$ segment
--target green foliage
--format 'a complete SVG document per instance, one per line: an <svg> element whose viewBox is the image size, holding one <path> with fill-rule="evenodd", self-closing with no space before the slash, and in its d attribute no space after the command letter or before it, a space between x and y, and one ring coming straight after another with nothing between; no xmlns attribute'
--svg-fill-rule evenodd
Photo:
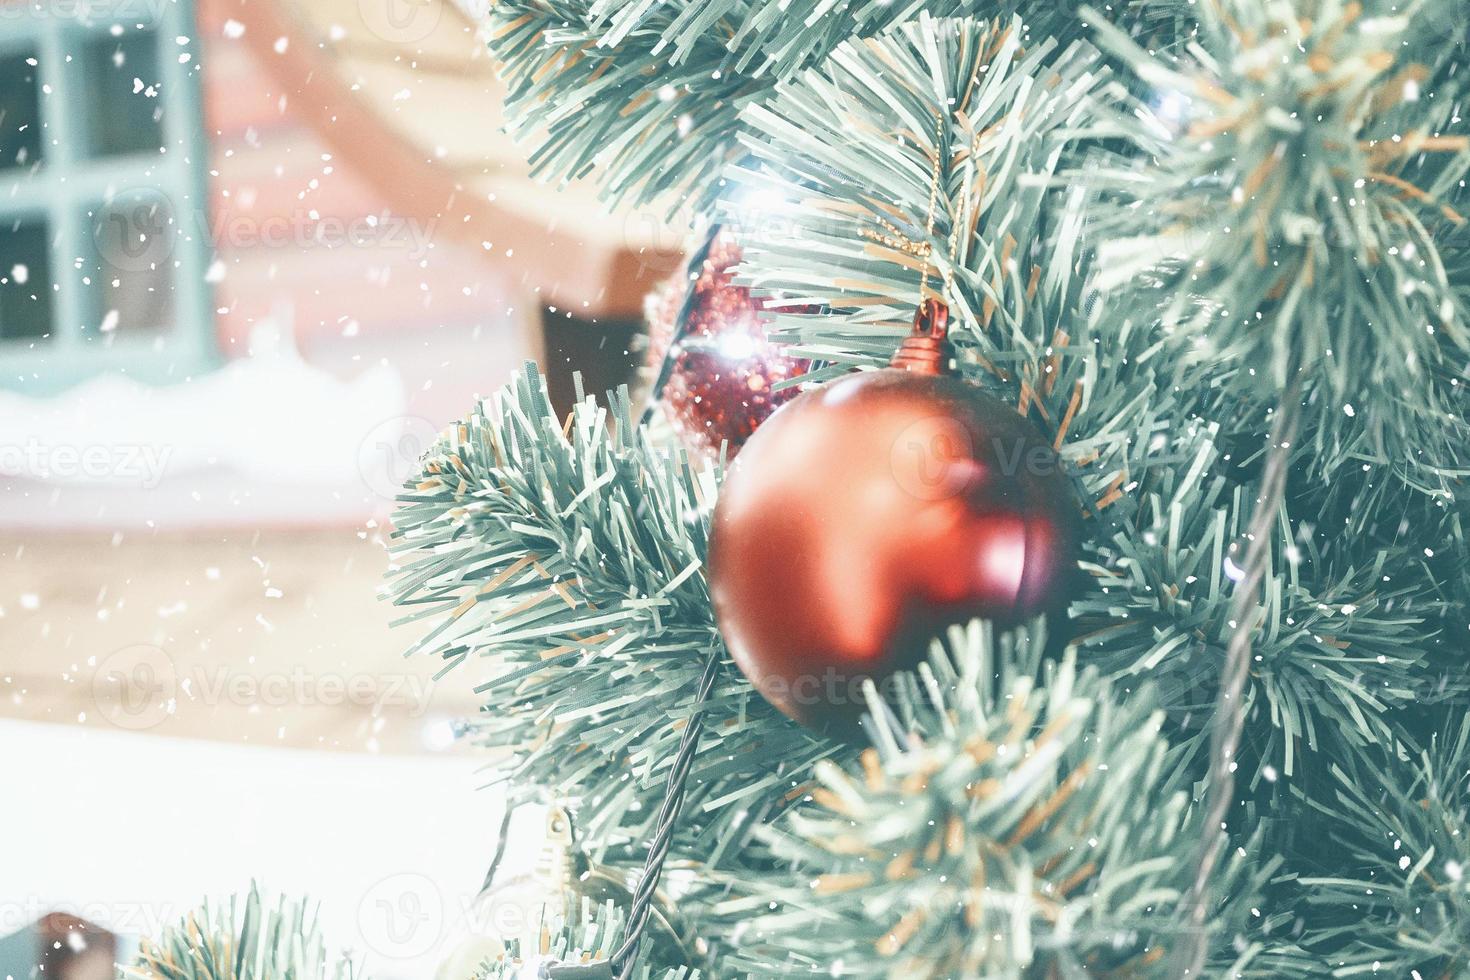
<svg viewBox="0 0 1470 980"><path fill-rule="evenodd" d="M826 304L843 312L839 320L819 315L777 321L792 334L804 325L827 332L795 336L803 353L847 364L884 364L912 319L927 256L932 288L944 284L955 315L972 330L960 338L987 353L983 331L990 328L1009 340L1022 323L1033 355L1051 341L1057 315L1074 302L1080 285L1063 265L1044 283L1030 281L1030 250L1045 231L1046 177L1103 86L1094 50L1078 43L1059 53L1050 39L1028 44L1022 21L937 20L926 15L873 43L850 42L837 49L825 64L780 87L772 103L746 109L748 162L729 171L732 190L721 207L741 233L750 281L794 306ZM1049 318L1053 330L1037 330Z"/></svg>
<svg viewBox="0 0 1470 980"><path fill-rule="evenodd" d="M1134 305L1140 277L1162 272L1163 327L1197 376L1218 389L1225 404L1237 410L1242 400L1270 403L1300 373L1313 468L1329 479L1342 466L1366 462L1388 466L1402 479L1427 491L1449 493L1449 480L1470 472L1461 375L1470 352L1470 335L1438 243L1465 220L1452 203L1470 166L1470 144L1450 126L1454 99L1421 87L1436 72L1409 59L1430 18L1450 9L1441 2L1394 3L1347 0L1225 0L1202 5L1200 38L1180 56L1147 53L1098 14L1091 14L1100 43L1130 67L1152 92L1149 107L1116 106L1117 113L1141 112L1154 123L1138 163L1087 178L1117 196L1092 214L1104 236L1096 284L1115 304Z"/></svg>
<svg viewBox="0 0 1470 980"><path fill-rule="evenodd" d="M1088 293L1131 256L1091 247L1111 226L1093 224L1098 206L1062 184L1062 174L1122 173L1131 163L1111 151L1121 133L1140 146L1154 139L1112 107L1134 105L1085 44L1060 53L1008 47L1020 28L922 19L876 41L840 47L825 65L785 84L771 105L747 110L767 137L750 138L752 163L732 170L733 200L768 201L765 212L730 203L730 217L747 218L745 279L790 306L825 304L823 313L779 315L774 332L806 355L844 366L882 364L902 336L917 299L925 252L934 268L929 281L953 307L961 366L977 385L1021 406L1058 441L1087 499L1106 506L1091 521L1088 567L1098 584L1073 605L1089 657L1114 676L1154 679L1190 738L1201 733L1233 621L1229 608L1243 549L1258 441L1269 426L1268 414L1201 382L1169 319L1174 267L1138 259L1129 291ZM1251 784L1268 764L1291 775L1301 752L1365 746L1394 737L1391 710L1447 697L1463 687L1463 677L1448 683L1435 651L1448 609L1438 582L1455 582L1454 572L1427 569L1402 534L1368 534L1360 524L1389 503L1404 511L1397 481L1379 479L1346 515L1359 524L1344 536L1322 522L1331 498L1306 495L1278 521L1250 690ZM940 164L933 233L926 235L935 158ZM1439 526L1415 513L1413 534ZM1301 472L1323 461L1299 450ZM1133 205L1117 220L1149 221ZM984 115L969 112L966 97L987 108ZM919 125L940 111L938 130ZM1244 453L1216 449L1222 438Z"/></svg>
<svg viewBox="0 0 1470 980"><path fill-rule="evenodd" d="M1086 334L1087 247L1082 232L1084 195L1054 187L1062 163L1091 152L1091 141L1111 135L1091 125L1101 100L1123 96L1087 44L1024 43L1028 30L1017 20L991 22L922 18L877 40L841 46L824 65L785 84L769 107L750 107L746 116L763 135L747 137L751 162L731 169L727 212L746 247L741 278L786 308L822 307L820 314L782 313L775 318L772 334L805 355L835 366L830 371L883 365L908 331L928 264L927 288L941 292L952 310L951 334L966 378L1030 416L1054 441L1080 482L1081 499L1112 502L1131 477L1166 462L1169 422L1181 409L1154 378L1155 342L1144 322L1119 330L1107 343Z"/></svg>
<svg viewBox="0 0 1470 980"><path fill-rule="evenodd" d="M1322 813L1336 843L1347 851L1348 876L1303 879L1307 902L1328 922L1307 937L1314 946L1321 947L1336 976L1451 977L1470 971L1470 725L1461 717L1448 732L1434 739L1429 749L1406 761L1384 752L1369 761L1347 760L1334 770L1337 783L1334 800L1304 799L1303 804Z"/></svg>
<svg viewBox="0 0 1470 980"><path fill-rule="evenodd" d="M1039 628L996 638L979 622L951 634L919 675L927 700L908 699L905 723L890 715L856 775L828 762L819 766L815 805L796 811L771 837L774 849L796 872L746 888L750 896L722 903L724 916L749 922L747 948L762 958L738 963L758 969L784 954L783 973L860 977L1004 977L1097 975L1165 976L1165 954L1180 924L1176 917L1198 828L1175 778L1158 711L1147 688L1120 700L1093 668L1079 673L1071 655L1058 662L1045 659ZM1267 952L1261 940L1265 922L1237 894L1217 896L1214 918L1232 926L1216 960L1234 975L1286 976L1291 962L1312 962L1290 946ZM1241 851L1222 880L1239 889L1247 855Z"/></svg>
<svg viewBox="0 0 1470 980"><path fill-rule="evenodd" d="M424 475L405 493L396 517L394 602L414 611L402 621L437 619L413 650L442 658L447 671L471 656L494 658L498 674L481 688L488 710L475 727L478 740L515 751L503 775L523 792L543 786L580 801L579 822L601 849L646 842L706 656L721 645L702 571L715 474L694 472L683 457L657 447L631 421L626 391L616 396L612 413L585 399L564 426L555 419L541 378L531 365L525 374L444 435L424 459ZM806 767L836 748L782 718L731 667L720 675L709 709L705 752L694 769L681 848L714 862L745 837L748 812L779 809Z"/></svg>
<svg viewBox="0 0 1470 980"><path fill-rule="evenodd" d="M1249 604L1254 633L1230 844L1209 890L1210 976L1317 977L1327 973L1442 976L1466 971L1465 831L1465 728L1410 765L1430 711L1463 699L1470 585L1465 402L1470 264L1463 111L1470 16L1462 0L1137 0L1073 18L1071 5L938 2L501 0L492 10L493 48L511 79L513 128L535 141L534 166L556 178L599 174L613 199L689 195L733 227L746 252L741 279L782 306L772 331L822 367L807 382L884 363L906 331L923 282L950 305L961 373L1032 420L1059 448L1087 516L1086 586L1055 630L1076 646L1060 663L1035 631L997 639L975 626L900 683L863 758L785 721L726 663L671 858L683 879L683 909L723 969L860 976L1166 976L1199 841L1212 839L1197 805L1209 730L1268 430L1286 398L1304 421L1259 597ZM620 869L639 865L704 658L722 651L701 569L719 472L701 472L633 426L625 394L603 411L585 399L562 425L532 371L440 439L398 513L394 601L434 627L415 649L454 666L473 656L495 661L476 738L513 751L505 776L523 793L543 787L575 803L591 849ZM606 948L620 926L607 908L549 934L577 956Z"/></svg>
<svg viewBox="0 0 1470 980"><path fill-rule="evenodd" d="M1124 125L1106 106L1128 99L1085 44L1061 53L1019 49L1020 26L920 19L881 40L839 48L826 65L785 85L772 105L748 110L769 137L751 143L753 164L731 171L736 195L772 202L747 231L744 278L793 306L824 305L824 313L780 315L775 330L804 354L836 364L882 364L908 328L927 253L934 270L929 281L950 303L961 366L977 385L1022 406L1058 443L1078 479L1082 499L1096 501L1087 548L1096 586L1073 605L1089 658L1113 676L1159 680L1165 704L1179 716L1194 715L1186 734L1200 734L1231 629L1232 560L1239 565L1249 507L1250 470L1215 447L1221 426L1267 428L1264 413L1241 416L1196 393L1160 384L1181 373L1156 306L1120 304L1087 293L1097 262L1086 228L1086 199L1058 185L1060 171L1114 162L1105 145ZM1251 725L1258 763L1292 773L1302 748L1316 749L1324 730L1358 747L1392 737L1387 710L1446 695L1425 649L1443 606L1417 595L1423 576L1399 556L1383 554L1284 517L1276 537L1251 694ZM926 234L936 157L940 174L932 234ZM1087 305L1106 309L1089 325Z"/></svg>
<svg viewBox="0 0 1470 980"><path fill-rule="evenodd" d="M1464 62L1470 51L1470 6L1455 0L1421 0L1415 8L1415 21L1404 39L1406 50L1399 61L1423 67L1423 73L1416 72L1421 96L1438 100L1443 130L1450 132L1462 129L1461 110L1458 104L1465 97L1470 80L1464 73Z"/></svg>
<svg viewBox="0 0 1470 980"><path fill-rule="evenodd" d="M500 0L490 10L491 52L500 60L511 84L507 108L512 133L532 139L531 161L538 172L554 178L581 177L599 170L605 194L613 200L681 202L685 196L703 200L717 192L718 171L736 155L744 107L766 102L778 82L822 60L834 47L850 38L871 36L921 13L989 15L1009 7L1008 0L795 0L779 4L747 0L642 0L623 4L600 0ZM1058 25L1070 7L1066 4L1036 4Z"/></svg>
<svg viewBox="0 0 1470 980"><path fill-rule="evenodd" d="M1292 776L1298 753L1337 755L1344 742L1358 749L1390 742L1396 734L1388 713L1455 694L1441 685L1429 650L1442 604L1416 595L1420 580L1400 549L1374 553L1304 527L1283 510L1278 517L1246 696L1247 734L1256 741L1259 761ZM1231 630L1231 576L1238 577L1248 500L1245 488L1207 473L1214 448L1205 445L1196 466L1142 497L1139 520L1098 547L1101 589L1075 605L1075 613L1109 623L1086 637L1090 660L1112 675L1148 679L1162 690L1165 703L1179 714L1192 713L1214 692ZM1260 768L1244 777L1259 779Z"/></svg>
<svg viewBox="0 0 1470 980"><path fill-rule="evenodd" d="M350 961L328 955L313 912L308 913L306 904L281 898L273 909L265 904L258 887L253 884L247 896L233 895L225 903L201 906L155 939L144 939L135 962L118 970L119 980L352 980L355 971Z"/></svg>

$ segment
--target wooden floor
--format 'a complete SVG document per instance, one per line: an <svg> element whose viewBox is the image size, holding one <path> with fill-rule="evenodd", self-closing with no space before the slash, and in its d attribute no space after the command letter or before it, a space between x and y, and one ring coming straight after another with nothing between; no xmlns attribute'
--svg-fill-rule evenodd
<svg viewBox="0 0 1470 980"><path fill-rule="evenodd" d="M464 665L436 684L433 661L401 656L417 634L414 626L391 630L392 608L376 596L388 560L376 530L316 529L263 531L46 533L0 531L0 717L100 726L150 734L353 751L414 752L440 750L454 719L474 713L475 665Z"/></svg>

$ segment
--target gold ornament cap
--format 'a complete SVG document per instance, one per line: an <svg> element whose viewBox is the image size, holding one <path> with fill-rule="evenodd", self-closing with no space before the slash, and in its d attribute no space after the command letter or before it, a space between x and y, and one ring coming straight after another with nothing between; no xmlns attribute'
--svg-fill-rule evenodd
<svg viewBox="0 0 1470 980"><path fill-rule="evenodd" d="M941 300L931 297L923 301L916 311L910 336L905 339L890 361L891 367L915 373L935 376L950 374L953 349L948 340L949 309Z"/></svg>

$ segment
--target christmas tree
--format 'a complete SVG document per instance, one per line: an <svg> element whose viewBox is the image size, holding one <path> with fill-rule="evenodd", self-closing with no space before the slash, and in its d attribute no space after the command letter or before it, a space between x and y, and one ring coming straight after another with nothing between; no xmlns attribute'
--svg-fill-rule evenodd
<svg viewBox="0 0 1470 980"><path fill-rule="evenodd" d="M1470 973L1470 754L1467 551L1470 240L1465 225L1470 6L1459 0L1129 0L1095 9L1052 0L786 0L499 0L488 12L489 47L510 80L512 124L547 179L594 176L612 202L678 202L740 242L735 278L763 303L767 336L807 365L803 387L741 450L709 465L639 423L642 407L621 391L556 417L533 369L440 438L400 500L392 597L430 628L414 652L444 661L494 658L474 739L511 750L507 786L569 807L586 860L628 883L626 898L554 908L541 944L484 964L484 976L605 976L1183 977L1460 976ZM920 309L929 311L916 385L945 382L937 433L975 441L969 403L998 406L1056 468L1020 498L988 444L969 446L970 470L998 473L1007 512L976 525L994 543L1001 518L1027 528L1015 560L1030 568L1042 525L1069 569L1008 609L960 597L901 636L925 653L838 675L860 682L856 707L800 716L753 675L751 654L789 640L801 657L820 617L854 629L909 592L965 578L938 534L933 563L826 562L893 524L862 518L862 493L883 464L792 444L798 406L842 389L870 397ZM757 609L726 588L736 553L790 577L823 558L822 605L777 594ZM823 538L763 533L773 483L808 488L796 503ZM665 917L693 941L653 942L650 921ZM1075 517L1037 525L1037 493ZM846 448L856 427L827 416L826 429Z"/></svg>

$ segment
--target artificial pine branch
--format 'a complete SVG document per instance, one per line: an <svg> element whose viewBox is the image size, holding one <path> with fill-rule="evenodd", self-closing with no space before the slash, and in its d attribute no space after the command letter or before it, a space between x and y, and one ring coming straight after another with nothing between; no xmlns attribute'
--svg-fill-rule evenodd
<svg viewBox="0 0 1470 980"><path fill-rule="evenodd" d="M1460 131L1454 94L1422 91L1422 82L1465 57L1450 44L1432 52L1418 40L1456 5L1445 0L1369 0L1212 0L1201 5L1201 35L1181 56L1147 52L1095 10L1086 13L1100 43L1154 92L1150 107L1120 105L1116 111L1146 114L1171 137L1161 142L1150 137L1136 163L1086 176L1091 184L1117 192L1115 204L1092 212L1104 236L1096 285L1124 303L1140 276L1162 272L1168 299L1162 318L1172 342L1197 364L1196 382L1215 386L1226 418L1244 403L1270 404L1298 365L1304 372L1303 428L1315 451L1298 459L1325 480L1362 461L1388 469L1402 484L1449 496L1451 483L1470 472L1462 374L1470 354L1470 333L1439 246L1466 221L1455 201L1470 167L1470 140ZM1428 66L1409 60L1416 53L1434 58Z"/></svg>
<svg viewBox="0 0 1470 980"><path fill-rule="evenodd" d="M964 333L957 340L965 347L1006 358L996 369L1025 370L1021 357L1040 361L1083 284L1073 274L1075 241L1055 243L1057 263L1034 269L1053 206L1047 185L1078 129L1090 123L1089 106L1109 93L1107 76L1091 46L1033 38L1021 19L945 20L925 16L874 41L842 45L825 64L781 86L774 101L746 109L748 160L726 174L733 186L722 205L745 249L744 280L781 300L778 306L832 308L842 315L779 316L774 337L795 342L795 352L858 367L884 364L911 321L926 260L933 270L929 285L943 293ZM933 232L927 228L935 162L941 170ZM1023 341L1030 350L1006 350Z"/></svg>
<svg viewBox="0 0 1470 980"><path fill-rule="evenodd" d="M1334 769L1335 789L1332 799L1303 798L1300 804L1321 813L1335 845L1347 851L1344 873L1331 878L1302 878L1303 897L1316 921L1304 941L1322 950L1336 976L1394 976L1431 978L1461 976L1470 968L1470 725L1462 715L1407 762L1385 751L1370 758L1350 758Z"/></svg>
<svg viewBox="0 0 1470 980"><path fill-rule="evenodd" d="M313 911L308 913L306 903L281 898L275 907L267 907L257 886L253 882L248 894L232 896L224 904L204 904L154 938L145 938L133 963L119 968L118 980L352 980L356 973L350 959L329 957Z"/></svg>
<svg viewBox="0 0 1470 980"><path fill-rule="evenodd" d="M1090 49L1020 54L1020 26L920 19L880 39L839 49L828 66L792 80L769 107L750 109L771 137L752 147L759 164L734 170L735 193L773 202L748 234L742 277L790 306L822 305L826 313L779 316L776 331L806 355L840 364L885 363L918 299L920 255L931 258L952 308L961 368L976 385L1024 409L1055 441L1091 508L1088 566L1098 584L1072 604L1087 653L1111 676L1157 679L1164 704L1191 738L1208 729L1208 710L1232 626L1230 569L1239 567L1254 471L1216 446L1221 425L1244 429L1238 414L1201 415L1219 404L1207 391L1168 384L1188 369L1162 328L1164 281L1151 274L1135 294L1089 296L1084 286L1095 267L1084 196L1056 186L1058 170L1118 164L1098 143L1150 139L1147 127L1133 131L1107 105L1128 95L1110 82ZM1312 510L1292 508L1269 532L1272 571L1247 706L1257 762L1245 781L1255 785L1268 767L1292 776L1302 750L1371 744L1393 737L1387 711L1453 695L1428 655L1443 604L1415 593L1415 570L1397 546L1380 555L1347 539L1312 540ZM938 153L943 180L933 236L924 236L930 176ZM939 141L920 122L937 110L943 118ZM962 95L987 110L972 113Z"/></svg>
<svg viewBox="0 0 1470 980"><path fill-rule="evenodd" d="M557 180L598 174L606 197L636 203L658 200L673 208L692 199L700 207L718 193L719 170L738 155L739 137L748 129L741 110L768 101L780 82L820 62L837 46L852 38L874 36L923 12L942 16L1003 14L1017 5L1010 0L790 0L781 4L746 0L671 0L613 3L606 0L502 0L489 8L490 49L508 76L510 131L534 144L530 156L535 172ZM1056 33L1076 32L1071 2L1038 1L1023 4Z"/></svg>
<svg viewBox="0 0 1470 980"><path fill-rule="evenodd" d="M400 500L393 548L397 563L389 589L395 603L412 611L403 621L436 620L412 652L437 656L450 671L469 657L491 657L497 673L481 687L487 711L473 726L473 738L514 751L503 775L514 793L552 792L580 801L579 818L599 857L641 867L695 690L710 652L724 656L702 571L716 474L693 471L684 455L654 446L633 420L625 391L614 397L611 413L585 398L563 424L554 417L542 378L530 365L527 372L443 435ZM779 716L732 667L722 671L707 709L705 748L693 767L684 822L672 845L675 858L740 861L752 824L782 810L814 761L841 750Z"/></svg>
<svg viewBox="0 0 1470 980"><path fill-rule="evenodd" d="M687 824L671 845L689 884L685 907L727 961L764 976L809 967L868 976L904 968L939 977L978 962L1002 977L1044 962L1060 977L1097 972L1106 935L1127 968L1170 976L1199 837L1229 860L1202 878L1224 929L1199 938L1210 974L1290 977L1371 971L1373 962L1456 970L1452 943L1465 941L1457 891L1428 893L1368 844L1351 852L1364 871L1346 874L1340 853L1291 854L1292 873L1264 886L1278 842L1295 836L1381 843L1384 819L1430 840L1401 761L1412 755L1424 703L1462 696L1470 578L1464 539L1466 302L1470 299L1470 241L1461 222L1470 157L1458 128L1470 17L1456 0L1138 2L1087 17L1087 27L1132 77L1118 83L1067 13L1042 23L925 18L917 4L670 0L666 3L510 0L494 12L521 127L542 128L535 164L548 174L603 173L610 195L646 199L671 190L720 197L746 248L745 279L790 308L822 304L823 316L781 314L776 334L829 366L808 381L885 361L910 318L925 265L952 308L965 377L1028 415L1055 440L1088 514L1090 587L1071 605L1078 655L1096 674L1036 667L1041 686L1016 701L1041 712L1096 684L1071 747L1113 745L1121 762L1039 817L1039 837L1064 864L1085 851L1070 804L1096 801L1123 842L1087 881L1144 880L1159 903L1131 923L1087 882L1070 908L1099 929L1066 932L1017 881L1027 867L1054 885L1044 860L996 865L1012 896L997 933L936 930L950 906L905 922L902 904L963 887L953 868L976 857L913 821L914 765L969 766L955 732L992 732L993 713L925 714L955 692L959 673L909 677L879 734L878 757L858 783L852 755L789 726L731 672L715 688L710 742L694 767ZM560 426L533 377L483 408L439 445L403 516L398 601L445 619L421 647L453 664L471 655L497 658L480 737L518 751L510 777L580 799L589 845L627 867L640 863L700 659L719 648L700 569L715 481L651 446L616 402L612 432L589 404ZM1294 777L1269 816L1216 785L1208 811L1172 802L1135 814L1111 804L1129 792L1174 802L1227 753L1202 747L1210 714L1192 694L1218 685L1234 708L1215 718L1217 732L1241 726L1240 787ZM1301 431L1277 506L1250 507L1267 467L1274 488L1287 458L1262 455L1273 407L1301 373ZM1363 797L1330 822L1316 785L1338 771L1350 795L1382 774L1382 815ZM1063 785L1072 772L1052 757L1025 772L986 762L1024 791ZM940 840L939 853L890 880L871 871L900 853L899 842ZM825 790L865 817L861 828L805 794L814 764L831 757ZM1365 880L1393 882L1360 938L1352 931ZM960 813L968 794L935 790L933 778L917 795L931 811ZM997 814L963 812L964 841L997 839ZM1424 807L1454 839L1459 796L1447 792ZM822 868L869 877L818 895L807 883ZM1290 931L1304 902L1320 912L1300 945ZM1159 707L1164 727L1114 724ZM1211 831L1228 818L1233 845L1227 852ZM871 908L894 912L875 934Z"/></svg>
<svg viewBox="0 0 1470 980"><path fill-rule="evenodd" d="M1249 683L1241 702L1253 751L1241 780L1250 785L1281 776L1290 777L1342 752L1381 744L1396 737L1392 714L1451 699L1463 688L1463 678L1447 682L1433 650L1441 632L1442 603L1420 596L1415 561L1400 548L1378 552L1344 540L1320 540L1280 507L1267 537L1271 550L1265 590L1249 622L1256 628ZM1111 676L1155 683L1176 727L1175 738L1191 738L1209 723L1208 705L1213 699L1237 616L1232 610L1232 576L1242 574L1251 488L1232 484L1211 469L1222 465L1218 451L1206 443L1194 465L1160 473L1138 491L1136 520L1094 546L1100 588L1077 599L1073 613L1091 628L1082 640L1090 660Z"/></svg>
<svg viewBox="0 0 1470 980"><path fill-rule="evenodd" d="M1464 219L1448 202L1470 165L1470 141L1438 132L1453 111L1442 101L1418 107L1417 84L1433 71L1401 60L1407 35L1433 2L1397 7L1334 2L1249 4L1223 1L1207 5L1201 41L1188 52L1189 66L1146 52L1098 17L1101 43L1127 61L1181 117L1177 135L1141 168L1152 196L1164 189L1182 200L1178 207L1157 198L1140 214L1140 183L1125 171L1112 176L1125 206L1103 224L1119 236L1103 248L1099 288L1126 301L1138 272L1164 273L1154 287L1173 297L1161 318L1173 344L1184 345L1203 372L1237 359L1245 366L1219 382L1219 405L1265 399L1277 408L1244 574L1232 611L1233 629L1214 721L1206 802L1210 834L1232 813L1236 748L1249 706L1242 701L1254 635L1261 630L1255 589L1270 563L1269 531L1286 496L1286 468L1292 456L1280 429L1304 414L1315 452L1295 455L1326 480L1338 482L1344 462L1385 463L1401 484L1449 497L1449 479L1463 475L1463 390L1456 378L1470 349L1456 295L1437 248ZM1194 907L1197 930L1176 961L1181 973L1194 975L1207 949L1205 910ZM1409 398L1369 397L1360 408L1345 399L1380 386L1415 392ZM1214 850L1201 850L1196 889L1208 885ZM1157 231L1123 237L1152 221Z"/></svg>
<svg viewBox="0 0 1470 980"><path fill-rule="evenodd" d="M920 687L902 706L903 722L874 700L880 725L857 773L824 762L812 805L796 811L769 835L776 853L791 862L792 872L732 886L740 893L719 905L727 921L741 924L742 946L733 963L764 971L778 955L781 975L817 974L844 977L1168 976L1167 954L1187 930L1180 903L1188 884L1189 855L1202 835L1198 812L1190 811L1148 688L1121 697L1093 670L1078 671L1073 656L1049 661L1040 628L995 637L986 624L953 630L920 673ZM1316 961L1287 942L1267 951L1270 928L1259 912L1257 890L1274 863L1243 852L1232 855L1205 895L1213 917L1231 930L1212 964L1237 976L1310 976Z"/></svg>

